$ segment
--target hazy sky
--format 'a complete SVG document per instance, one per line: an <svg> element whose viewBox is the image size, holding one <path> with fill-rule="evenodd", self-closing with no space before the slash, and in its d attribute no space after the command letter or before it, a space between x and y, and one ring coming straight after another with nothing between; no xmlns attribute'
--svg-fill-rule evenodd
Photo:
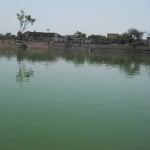
<svg viewBox="0 0 150 150"><path fill-rule="evenodd" d="M50 29L50 32L56 32L62 35L70 34L74 34L77 30L86 33L87 35L94 34L98 34L105 35L108 33L122 33L133 27L138 29L144 31L146 30L150 32L150 0L0 0L0 33L6 34L4 33L9 32L16 34L19 29L19 23L17 19L16 15L20 10L24 10L27 15L29 14L37 20L33 26L27 26L27 30L32 31L41 31L47 32L47 29Z"/></svg>

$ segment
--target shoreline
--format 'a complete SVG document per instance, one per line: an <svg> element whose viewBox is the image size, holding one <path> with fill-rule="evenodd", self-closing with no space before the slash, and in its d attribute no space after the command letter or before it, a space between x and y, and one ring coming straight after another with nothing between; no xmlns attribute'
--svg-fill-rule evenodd
<svg viewBox="0 0 150 150"><path fill-rule="evenodd" d="M74 43L66 45L65 43L54 43L54 45L47 45L47 43L45 42L28 42L27 44L29 45L30 49L58 49L63 50L80 51L87 51L88 53L99 52L104 52L121 53L128 53L145 54L150 54L150 46L138 46L135 48L131 47L133 46L117 45L111 45L93 44L88 44L82 43L80 47L78 43ZM2 44L0 42L0 50L7 49L19 49L19 45L15 45L17 44L13 42L14 43L8 42L10 43Z"/></svg>

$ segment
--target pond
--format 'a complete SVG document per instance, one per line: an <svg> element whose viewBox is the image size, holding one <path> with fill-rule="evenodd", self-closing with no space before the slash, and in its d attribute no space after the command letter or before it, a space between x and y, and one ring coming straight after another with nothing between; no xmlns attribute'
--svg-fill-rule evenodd
<svg viewBox="0 0 150 150"><path fill-rule="evenodd" d="M0 149L3 150L64 150L140 150L148 150L150 147L150 62L150 55L125 54L107 53L90 53L82 51L57 50L35 49L23 52L16 50L0 50L0 137Z"/></svg>

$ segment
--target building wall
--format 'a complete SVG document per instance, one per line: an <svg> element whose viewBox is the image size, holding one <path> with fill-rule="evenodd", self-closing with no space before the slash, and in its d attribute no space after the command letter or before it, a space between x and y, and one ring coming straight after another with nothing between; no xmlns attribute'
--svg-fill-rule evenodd
<svg viewBox="0 0 150 150"><path fill-rule="evenodd" d="M114 33L108 33L107 36L108 39L114 39L120 34Z"/></svg>
<svg viewBox="0 0 150 150"><path fill-rule="evenodd" d="M38 40L36 41L40 40L38 41L44 41L51 40L58 41L59 37L60 36L56 33L52 33L42 32L26 32L25 34L24 32L24 37L29 40L36 40L34 41Z"/></svg>
<svg viewBox="0 0 150 150"><path fill-rule="evenodd" d="M149 46L150 44L150 37L147 37L147 42Z"/></svg>

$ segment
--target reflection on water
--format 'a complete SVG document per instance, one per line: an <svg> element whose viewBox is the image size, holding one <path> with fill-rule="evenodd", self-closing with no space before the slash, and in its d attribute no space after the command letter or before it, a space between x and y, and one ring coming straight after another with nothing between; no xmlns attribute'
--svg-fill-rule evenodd
<svg viewBox="0 0 150 150"><path fill-rule="evenodd" d="M19 66L19 71L17 72L16 79L17 82L26 82L30 80L30 77L31 79L34 75L34 73L32 69L26 69L25 65L20 63Z"/></svg>
<svg viewBox="0 0 150 150"><path fill-rule="evenodd" d="M81 65L85 63L86 62L90 64L99 65L107 65L117 67L124 73L129 76L137 75L139 74L141 70L141 66L144 65L148 67L149 69L150 65L150 56L133 54L126 54L108 53L101 52L97 53L93 53L95 52L89 54L88 52L84 51L79 51L81 50L76 51L58 50L31 50L30 52L24 53L17 53L17 60L19 61L25 59L26 59L29 61L43 61L52 62L57 61L58 58L62 58L66 60L67 61L73 62L76 65Z"/></svg>
<svg viewBox="0 0 150 150"><path fill-rule="evenodd" d="M116 54L103 54L98 56L98 55L94 57L90 57L90 58L89 62L93 64L105 64L111 66L117 67L124 73L129 76L138 75L140 72L142 65L144 65L150 67L150 56L142 56L131 54L133 55L129 54L128 55L124 54L120 55Z"/></svg>
<svg viewBox="0 0 150 150"><path fill-rule="evenodd" d="M47 50L31 50L29 51L17 51L17 61L19 61L19 62L23 60L25 60L35 62L47 61L51 61L51 62L56 60L55 56L53 51Z"/></svg>
<svg viewBox="0 0 150 150"><path fill-rule="evenodd" d="M12 56L17 56L17 61L21 63L24 60L34 62L44 62L51 63L57 61L59 58L64 59L71 62L77 66L82 65L86 63L90 64L99 65L97 66L103 65L120 68L119 69L119 70L128 76L132 76L137 75L141 72L141 68L143 65L147 67L147 74L150 75L150 55L146 55L128 54L101 52L94 52L90 53L89 54L87 50L66 50L52 49L54 50L46 49L32 49L28 51L10 50L0 51L0 55L2 55L8 58L8 59ZM25 69L25 66L21 65L19 65L19 70L16 76L17 81L21 81L20 82L29 80L29 78L33 77L33 70L31 69Z"/></svg>

